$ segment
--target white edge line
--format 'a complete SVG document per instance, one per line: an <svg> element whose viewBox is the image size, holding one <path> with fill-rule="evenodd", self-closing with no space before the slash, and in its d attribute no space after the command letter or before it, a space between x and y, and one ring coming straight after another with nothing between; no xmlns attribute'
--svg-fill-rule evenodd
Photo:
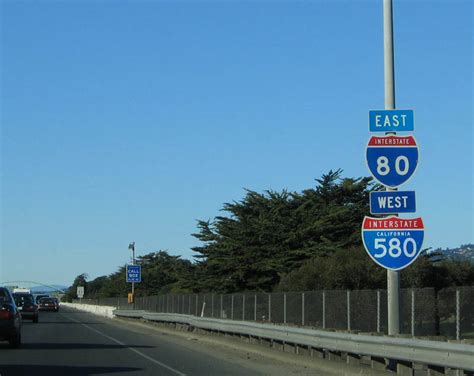
<svg viewBox="0 0 474 376"><path fill-rule="evenodd" d="M147 355L136 349L131 347L120 341L94 328L80 321L66 316L62 314L60 315L64 317L69 320L74 321L78 323L92 331L118 344L125 347L131 351L152 362L180 376L187 376L187 375L161 362Z"/></svg>

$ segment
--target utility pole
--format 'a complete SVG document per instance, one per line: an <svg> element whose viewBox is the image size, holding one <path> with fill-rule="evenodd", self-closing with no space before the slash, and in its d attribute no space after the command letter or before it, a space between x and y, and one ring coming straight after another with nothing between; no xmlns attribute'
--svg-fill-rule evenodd
<svg viewBox="0 0 474 376"><path fill-rule="evenodd" d="M135 265L135 242L131 242L127 248L132 250L132 265ZM135 288L134 284L136 283L132 282L132 292L131 290L133 305L134 303L134 292Z"/></svg>
<svg viewBox="0 0 474 376"><path fill-rule="evenodd" d="M385 110L395 110L395 91L394 68L393 24L392 0L383 0L384 34L384 77L385 99ZM400 271L387 270L387 286L388 318L388 334L393 335L400 334ZM387 187L386 191L396 191L397 188L392 189ZM395 132L390 132L386 134L395 134Z"/></svg>

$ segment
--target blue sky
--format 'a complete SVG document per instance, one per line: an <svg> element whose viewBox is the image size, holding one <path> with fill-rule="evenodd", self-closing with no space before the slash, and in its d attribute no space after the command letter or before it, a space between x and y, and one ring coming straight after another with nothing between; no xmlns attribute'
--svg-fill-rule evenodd
<svg viewBox="0 0 474 376"><path fill-rule="evenodd" d="M196 231L196 220L216 217L224 202L241 199L245 188L300 191L315 185L315 179L331 169L342 168L348 177L369 176L364 157L368 137L368 110L384 108L383 73L382 1L367 1L216 1L212 2L8 1L1 2L1 230L0 281L23 280L70 284L75 276L86 271L91 278L111 273L129 260L128 242L136 241L138 255L162 249L188 258L192 256L191 247L199 243L190 235ZM418 211L426 226L425 247L452 247L473 241L473 6L471 1L394 1L396 106L415 110L415 129L421 157L417 173L403 188L416 190Z"/></svg>

